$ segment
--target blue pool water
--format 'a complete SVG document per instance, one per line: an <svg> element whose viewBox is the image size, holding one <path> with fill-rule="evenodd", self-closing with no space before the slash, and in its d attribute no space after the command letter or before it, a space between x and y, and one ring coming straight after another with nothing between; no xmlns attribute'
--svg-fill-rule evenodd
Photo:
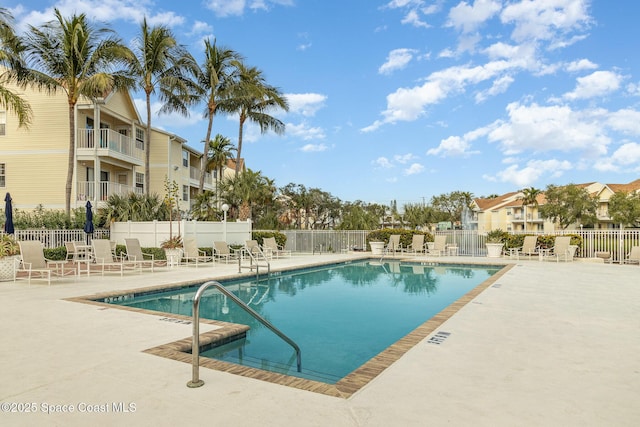
<svg viewBox="0 0 640 427"><path fill-rule="evenodd" d="M361 261L281 273L264 280L229 281L221 283L300 346L302 357L302 373L297 373L295 352L291 347L215 289L205 292L200 304L200 315L204 318L249 325L250 329L244 339L201 352L203 356L333 384L438 313L499 270L496 266L423 265L415 263ZM199 284L189 288L120 298L110 298L107 302L157 311L191 316L192 312L192 299Z"/></svg>

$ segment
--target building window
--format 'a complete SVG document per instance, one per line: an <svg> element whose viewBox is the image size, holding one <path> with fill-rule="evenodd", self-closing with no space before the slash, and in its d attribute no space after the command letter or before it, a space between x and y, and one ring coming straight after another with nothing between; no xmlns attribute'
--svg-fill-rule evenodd
<svg viewBox="0 0 640 427"><path fill-rule="evenodd" d="M182 153L182 161L183 167L188 167L189 165L189 153L185 150L183 150Z"/></svg>
<svg viewBox="0 0 640 427"><path fill-rule="evenodd" d="M136 128L136 148L142 150L144 150L144 146L145 134L144 130L139 128Z"/></svg>
<svg viewBox="0 0 640 427"><path fill-rule="evenodd" d="M188 201L189 199L189 186L185 185L183 185L183 193L182 198L184 201Z"/></svg>
<svg viewBox="0 0 640 427"><path fill-rule="evenodd" d="M143 194L144 190L144 174L142 173L137 173L136 171L135 178L135 185L136 189L139 189Z"/></svg>
<svg viewBox="0 0 640 427"><path fill-rule="evenodd" d="M6 135L6 111L0 111L0 136Z"/></svg>
<svg viewBox="0 0 640 427"><path fill-rule="evenodd" d="M3 187L3 189L6 185L6 164L2 163L0 163L0 187Z"/></svg>

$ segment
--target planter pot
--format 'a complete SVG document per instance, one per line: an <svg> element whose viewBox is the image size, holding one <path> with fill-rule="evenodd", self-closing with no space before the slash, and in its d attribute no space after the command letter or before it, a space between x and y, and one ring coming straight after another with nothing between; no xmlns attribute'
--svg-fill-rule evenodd
<svg viewBox="0 0 640 427"><path fill-rule="evenodd" d="M486 243L487 253L487 257L493 258L497 258L501 257L503 245L505 245L502 243Z"/></svg>
<svg viewBox="0 0 640 427"><path fill-rule="evenodd" d="M166 258L167 260L167 264L171 266L177 265L179 264L183 254L183 249L181 248L167 248L169 249L164 249Z"/></svg>
<svg viewBox="0 0 640 427"><path fill-rule="evenodd" d="M19 255L14 256L9 256L0 258L0 281L6 281L13 280L15 272L16 260L19 259Z"/></svg>
<svg viewBox="0 0 640 427"><path fill-rule="evenodd" d="M369 242L371 249L373 255L382 255L384 250L385 243L383 242Z"/></svg>

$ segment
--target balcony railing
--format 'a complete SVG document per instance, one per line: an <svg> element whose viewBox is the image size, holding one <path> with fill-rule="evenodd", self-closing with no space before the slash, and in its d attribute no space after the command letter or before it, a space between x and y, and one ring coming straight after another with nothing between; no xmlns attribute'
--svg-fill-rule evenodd
<svg viewBox="0 0 640 427"><path fill-rule="evenodd" d="M194 180L199 182L200 176L200 169L194 167L190 167L189 170L190 175L190 179ZM212 185L213 182L211 173L207 172L205 174L205 178L204 180L205 184Z"/></svg>
<svg viewBox="0 0 640 427"><path fill-rule="evenodd" d="M123 196L133 192L137 194L143 194L143 190L139 188L121 184L114 182L103 181L99 183L98 193L98 197L96 197L95 182L89 181L80 181L77 185L77 201L94 200L106 201L110 195L116 194L122 196Z"/></svg>
<svg viewBox="0 0 640 427"><path fill-rule="evenodd" d="M110 129L102 129L98 130L90 129L78 129L76 145L77 149L92 149L96 148L96 142L98 149L104 149L118 153L139 160L144 160L144 151L136 147L135 142L131 138Z"/></svg>

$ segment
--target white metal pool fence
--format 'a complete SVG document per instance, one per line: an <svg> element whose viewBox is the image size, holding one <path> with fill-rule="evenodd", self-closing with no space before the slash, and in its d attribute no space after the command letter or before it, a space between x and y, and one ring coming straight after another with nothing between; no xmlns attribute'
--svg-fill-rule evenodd
<svg viewBox="0 0 640 427"><path fill-rule="evenodd" d="M287 237L286 248L297 253L324 253L329 252L338 253L351 250L367 250L367 235L372 231L368 230L282 230L281 232ZM610 252L613 262L619 262L625 259L632 246L640 246L640 229L617 229L613 230L573 230L557 231L555 235L572 234L582 236L583 243L577 257L596 257L596 252ZM15 230L15 236L17 240L39 240L48 248L63 247L65 241L84 241L87 237L83 230L59 230L31 229L29 230ZM475 230L449 230L435 232L436 235L447 235L447 244L458 246L458 254L465 256L486 256L486 250L485 245L486 235L480 234ZM92 237L96 239L110 238L108 229L96 229ZM544 235L549 233L538 233L528 232L515 234L533 234Z"/></svg>

